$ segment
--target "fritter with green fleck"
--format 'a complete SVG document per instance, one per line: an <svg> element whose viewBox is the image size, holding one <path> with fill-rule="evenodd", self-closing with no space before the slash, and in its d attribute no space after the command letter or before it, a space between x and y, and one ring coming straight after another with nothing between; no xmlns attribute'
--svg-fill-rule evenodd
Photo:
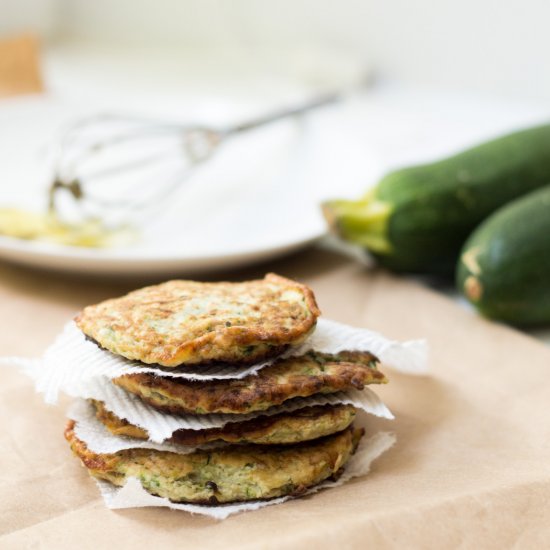
<svg viewBox="0 0 550 550"><path fill-rule="evenodd" d="M241 444L257 444L270 445L291 444L315 439L344 430L352 423L356 415L356 409L350 405L328 405L322 406L307 407L296 411L269 416L262 416L246 421L229 423L221 428L214 428L203 430L182 429L175 432L169 441L189 446L198 446L213 442L222 442ZM92 401L96 411L96 416L112 434L132 437L142 439L148 439L147 431L120 418L106 408L102 402Z"/></svg>
<svg viewBox="0 0 550 550"><path fill-rule="evenodd" d="M108 481L118 486L123 486L129 477L137 478L147 492L178 502L203 503L221 503L238 502L301 494L314 485L339 474L356 448L364 431L350 427L340 433L310 442L281 447L249 445L245 446L231 446L209 451L201 450L187 455L148 449L130 449L111 454L97 454L90 451L84 443L75 436L74 421L70 421L65 432L65 436L74 452L80 459L91 475Z"/></svg>
<svg viewBox="0 0 550 550"><path fill-rule="evenodd" d="M194 381L145 373L124 375L113 380L115 384L134 394L157 409L175 414L203 414L216 413L239 414L262 411L296 397L305 397L320 393L325 394L354 388L363 389L366 384L383 383L387 381L384 375L377 369L377 358L368 352L342 352L334 355L310 352L302 356L283 359L253 374L241 379Z"/></svg>
<svg viewBox="0 0 550 550"><path fill-rule="evenodd" d="M314 328L320 313L313 292L306 286L274 274L267 274L264 279L237 283L224 282L210 283L176 280L134 291L121 298L112 299L85 308L76 318L76 323L83 332L102 347L114 353L133 360L170 367L218 362L247 364L278 355L289 346L302 342Z"/></svg>

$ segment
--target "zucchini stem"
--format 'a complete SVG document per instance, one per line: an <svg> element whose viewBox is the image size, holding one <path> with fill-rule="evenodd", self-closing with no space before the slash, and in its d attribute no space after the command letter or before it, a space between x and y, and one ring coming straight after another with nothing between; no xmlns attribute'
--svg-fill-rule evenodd
<svg viewBox="0 0 550 550"><path fill-rule="evenodd" d="M376 253L387 254L393 250L388 237L388 227L392 209L389 203L381 201L375 199L372 193L359 201L341 200L335 200L326 202L322 205L323 213L332 231L345 240L354 244L363 246Z"/></svg>

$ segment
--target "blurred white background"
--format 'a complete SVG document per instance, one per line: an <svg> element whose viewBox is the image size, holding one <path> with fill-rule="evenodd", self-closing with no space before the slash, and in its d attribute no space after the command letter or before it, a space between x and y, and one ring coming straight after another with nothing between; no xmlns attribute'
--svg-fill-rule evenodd
<svg viewBox="0 0 550 550"><path fill-rule="evenodd" d="M0 33L34 29L51 42L71 39L122 45L166 47L183 46L187 48L237 48L250 55L261 45L294 51L298 47L319 47L364 57L380 76L397 82L442 89L464 90L515 98L538 99L550 97L550 71L546 70L550 41L548 22L550 18L550 3L543 0L414 0L332 0L142 0L0 0Z"/></svg>
<svg viewBox="0 0 550 550"><path fill-rule="evenodd" d="M386 171L399 166L432 160L503 132L549 119L550 72L545 70L550 44L550 4L541 0L473 1L387 0L0 0L0 38L30 30L40 36L46 93L0 100L0 203L43 209L53 170L46 153L63 124L83 115L107 110L141 114L172 120L222 126L315 96L318 92L351 87L367 72L374 76L374 85L348 101L301 119L283 122L231 141L161 211L142 227L142 238L135 246L113 250L53 250L40 243L12 243L0 239L0 256L61 269L94 270L103 273L206 269L231 266L288 252L315 240L327 231L318 203L328 198L361 196Z"/></svg>

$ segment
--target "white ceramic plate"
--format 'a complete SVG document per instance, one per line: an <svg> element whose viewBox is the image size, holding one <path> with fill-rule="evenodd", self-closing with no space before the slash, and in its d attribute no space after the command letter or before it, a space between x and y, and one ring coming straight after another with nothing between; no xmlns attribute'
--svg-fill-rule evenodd
<svg viewBox="0 0 550 550"><path fill-rule="evenodd" d="M318 210L316 195L310 197L307 186L294 179L300 174L301 151L305 133L292 123L285 123L244 137L224 146L210 163L198 170L196 176L154 210L145 212L135 220L137 239L132 245L117 248L91 249L0 237L0 257L21 264L65 271L104 274L181 274L230 268L271 258L294 250L311 242L324 233L324 224ZM33 208L44 208L44 186L51 171L47 157L40 148L38 135L33 136L33 147L28 142L37 117L42 120L41 133L45 134L45 127L54 128L61 110L66 119L64 108L48 100L35 98L13 102L8 116L0 109L0 146L9 151L5 162L0 167L2 182L17 182L18 186L3 184L0 190L1 203Z"/></svg>
<svg viewBox="0 0 550 550"><path fill-rule="evenodd" d="M314 163L311 156L316 154L306 126L287 121L246 135L224 145L209 163L199 168L195 176L159 206L134 220L138 236L134 244L122 247L101 249L89 249L0 237L0 257L17 263L65 271L104 274L182 274L231 268L275 257L295 250L312 242L326 231L319 207L325 182L309 173L308 165ZM65 107L46 99L33 98L14 102L8 116L0 110L0 147L7 151L6 160L0 167L2 182L17 182L17 186L4 183L0 190L0 203L40 209L45 207L45 187L51 168L35 128L35 119L41 119L40 134L46 144L48 135L45 129L55 127L61 110L66 120Z"/></svg>
<svg viewBox="0 0 550 550"><path fill-rule="evenodd" d="M188 255L173 255L165 254L156 256L146 250L134 253L102 251L64 247L44 244L21 242L5 237L0 237L0 257L18 264L61 271L94 275L169 275L214 272L243 266L274 258L297 250L313 242L318 238L317 234L273 247L247 250L237 253L192 256Z"/></svg>
<svg viewBox="0 0 550 550"><path fill-rule="evenodd" d="M110 249L87 249L0 237L0 258L28 265L66 271L102 274L183 274L231 268L268 259L291 252L312 242L327 230L318 205L325 196L341 192L342 156L348 154L345 139L329 140L329 154L318 141L317 123L333 118L338 109L330 109L309 121L286 121L246 134L223 145L212 161L198 170L195 177L154 211L137 220L139 240L130 246ZM51 53L47 59L50 92L47 96L19 98L0 101L0 206L11 205L41 209L45 207L45 191L52 173L48 148L59 129L72 120L96 112L127 112L165 119L216 125L240 121L286 104L290 105L327 88L326 82L345 82L358 75L348 63L345 75L322 64L324 74L317 72L313 85L291 61L271 64L284 72L259 71L257 66L216 67L211 60L168 60L141 59L138 65L134 55L68 49ZM341 189L333 189L336 176ZM346 67L340 62L334 66Z"/></svg>

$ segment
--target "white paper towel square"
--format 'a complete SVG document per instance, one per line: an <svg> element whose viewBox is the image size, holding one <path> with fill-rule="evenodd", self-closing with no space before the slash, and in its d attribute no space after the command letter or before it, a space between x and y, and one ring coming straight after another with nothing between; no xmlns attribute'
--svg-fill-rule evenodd
<svg viewBox="0 0 550 550"><path fill-rule="evenodd" d="M148 372L163 376L182 378L191 380L238 379L256 373L277 358L246 367L222 364L199 367L187 367L175 369L162 369L126 359L102 349L86 338L72 320L65 327L54 343L46 351L41 361L37 362L33 374L37 390L44 394L45 402L55 403L60 391L75 396L81 395L88 381L99 376L113 378L126 374ZM379 334L365 329L352 327L326 319L320 318L314 331L304 343L285 352L283 357L303 354L311 350L326 353L337 353L341 351L369 351L378 357L384 365L411 374L425 374L427 370L427 347L424 341L395 342L390 340ZM29 361L18 358L8 358L4 360L22 364Z"/></svg>
<svg viewBox="0 0 550 550"><path fill-rule="evenodd" d="M291 412L308 406L323 405L351 404L357 408L366 412L383 418L392 419L393 415L375 393L368 388L361 390L351 390L329 394L318 394L304 398L294 398L280 405L272 407L264 411L236 415L232 414L178 415L168 414L158 410L144 402L138 397L113 384L110 379L105 377L91 379L79 397L96 399L103 402L108 410L112 412L118 417L146 430L151 440L160 443L171 437L174 432L181 429L203 430L213 428L220 428L230 422L239 422L265 415L269 416L283 412Z"/></svg>

